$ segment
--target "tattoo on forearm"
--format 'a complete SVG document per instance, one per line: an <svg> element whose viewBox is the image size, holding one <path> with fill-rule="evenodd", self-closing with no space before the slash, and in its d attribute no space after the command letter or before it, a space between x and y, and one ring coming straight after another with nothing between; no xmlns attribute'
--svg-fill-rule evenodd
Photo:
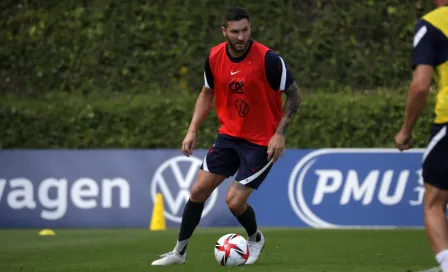
<svg viewBox="0 0 448 272"><path fill-rule="evenodd" d="M276 132L277 133L285 136L287 128L290 122L296 113L301 103L301 97L299 89L296 83L297 82L293 82L284 92L286 96L286 100L284 105L283 108L283 114Z"/></svg>

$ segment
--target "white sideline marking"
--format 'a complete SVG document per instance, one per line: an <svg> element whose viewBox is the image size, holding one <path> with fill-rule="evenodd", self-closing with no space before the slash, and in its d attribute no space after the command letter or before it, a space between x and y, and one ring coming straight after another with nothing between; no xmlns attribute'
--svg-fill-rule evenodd
<svg viewBox="0 0 448 272"><path fill-rule="evenodd" d="M441 267L434 267L427 270L423 270L417 271L415 272L439 272L443 271L439 268Z"/></svg>

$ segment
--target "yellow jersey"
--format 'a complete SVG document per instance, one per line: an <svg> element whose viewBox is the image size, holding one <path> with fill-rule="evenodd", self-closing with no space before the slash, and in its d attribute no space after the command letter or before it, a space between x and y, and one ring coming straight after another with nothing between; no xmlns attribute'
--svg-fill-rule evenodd
<svg viewBox="0 0 448 272"><path fill-rule="evenodd" d="M448 123L448 6L442 6L428 13L418 21L415 28L413 44L413 67L423 64L433 66L435 70L434 77L437 87L437 94L435 108L435 116L434 123L439 124Z"/></svg>

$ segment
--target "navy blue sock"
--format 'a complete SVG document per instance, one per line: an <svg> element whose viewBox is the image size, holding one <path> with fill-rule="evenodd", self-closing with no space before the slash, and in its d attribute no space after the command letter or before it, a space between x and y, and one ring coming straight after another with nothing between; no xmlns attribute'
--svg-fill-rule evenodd
<svg viewBox="0 0 448 272"><path fill-rule="evenodd" d="M253 236L257 231L257 226L255 213L252 207L248 204L245 212L239 216L236 217L239 222L245 229L249 237Z"/></svg>
<svg viewBox="0 0 448 272"><path fill-rule="evenodd" d="M202 213L204 206L204 202L193 202L189 199L184 209L179 233L178 237L178 241L175 248L175 251L182 255L185 253L188 243L189 238L191 237L195 229L199 223L201 218Z"/></svg>

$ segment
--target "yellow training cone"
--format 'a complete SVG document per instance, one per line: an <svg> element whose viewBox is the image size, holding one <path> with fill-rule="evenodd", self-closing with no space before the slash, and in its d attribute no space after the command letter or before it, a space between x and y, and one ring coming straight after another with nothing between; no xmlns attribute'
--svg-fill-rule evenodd
<svg viewBox="0 0 448 272"><path fill-rule="evenodd" d="M37 234L40 236L50 236L55 235L55 232L53 230L49 229L43 229Z"/></svg>
<svg viewBox="0 0 448 272"><path fill-rule="evenodd" d="M152 231L162 231L166 229L166 224L165 220L164 211L163 197L161 193L157 193L156 198L154 205L153 210L150 227L151 232Z"/></svg>

